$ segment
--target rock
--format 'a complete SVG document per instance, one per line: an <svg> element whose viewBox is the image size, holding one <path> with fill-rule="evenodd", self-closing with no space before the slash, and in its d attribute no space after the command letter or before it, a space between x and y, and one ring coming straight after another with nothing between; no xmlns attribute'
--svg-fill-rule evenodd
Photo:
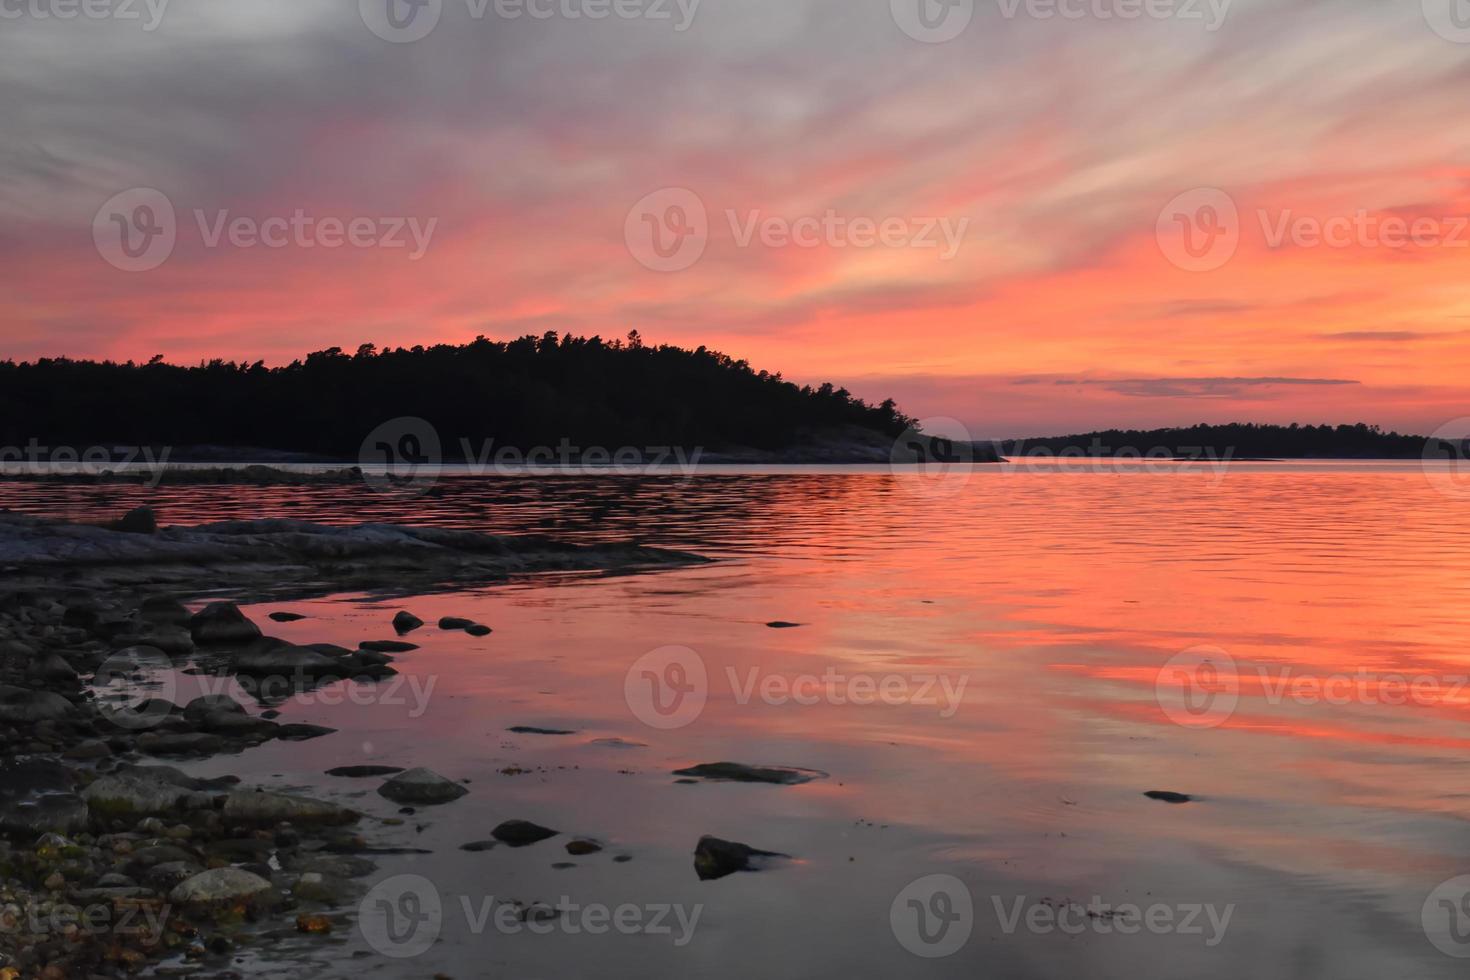
<svg viewBox="0 0 1470 980"><path fill-rule="evenodd" d="M463 630L475 624L473 620L466 619L458 617L443 617L438 622L439 629L449 631Z"/></svg>
<svg viewBox="0 0 1470 980"><path fill-rule="evenodd" d="M361 778L394 775L405 771L402 767L371 765L337 767L326 771L325 775L347 778Z"/></svg>
<svg viewBox="0 0 1470 980"><path fill-rule="evenodd" d="M625 749L647 747L647 743L630 740L619 737L604 737L592 739L588 744L604 747Z"/></svg>
<svg viewBox="0 0 1470 980"><path fill-rule="evenodd" d="M145 534L155 534L158 528L156 514L150 507L140 507L129 511L122 517L112 522L109 526L111 530L128 533Z"/></svg>
<svg viewBox="0 0 1470 980"><path fill-rule="evenodd" d="M409 642L388 640L379 640L377 641L364 641L360 643L360 649L380 653L398 653L407 652L419 649L418 645Z"/></svg>
<svg viewBox="0 0 1470 980"><path fill-rule="evenodd" d="M353 891L351 884L346 880L317 872L304 872L292 888L292 895L300 900L332 905L344 904Z"/></svg>
<svg viewBox="0 0 1470 980"><path fill-rule="evenodd" d="M93 814L107 818L166 814L178 809L190 790L167 781L167 777L150 773L144 769L135 769L102 776L85 788L81 794Z"/></svg>
<svg viewBox="0 0 1470 980"><path fill-rule="evenodd" d="M482 852L487 851L499 846L500 841L490 840L479 841L471 842L461 845L460 849L467 852Z"/></svg>
<svg viewBox="0 0 1470 980"><path fill-rule="evenodd" d="M288 623L302 621L308 617L297 613L281 611L269 613L269 618L273 621L280 623Z"/></svg>
<svg viewBox="0 0 1470 980"><path fill-rule="evenodd" d="M494 838L512 847L522 847L531 845L558 835L560 832L524 820L511 820L498 825L491 833Z"/></svg>
<svg viewBox="0 0 1470 980"><path fill-rule="evenodd" d="M406 611L399 611L394 617L392 624L395 630L401 635L411 632L423 626L425 621Z"/></svg>
<svg viewBox="0 0 1470 980"><path fill-rule="evenodd" d="M144 878L148 886L156 890L166 892L186 880L200 873L204 870L198 863L188 860L158 862L146 871Z"/></svg>
<svg viewBox="0 0 1470 980"><path fill-rule="evenodd" d="M797 628L803 625L798 623L783 621L774 621L766 623L766 627L774 629L786 629Z"/></svg>
<svg viewBox="0 0 1470 980"><path fill-rule="evenodd" d="M46 833L75 833L86 829L89 821L88 807L78 795L66 793L44 795L31 800L0 800L0 831L31 838Z"/></svg>
<svg viewBox="0 0 1470 980"><path fill-rule="evenodd" d="M236 653L229 664L236 673L262 677L284 677L303 680L342 676L345 668L338 658L308 646L296 646L279 640L267 639Z"/></svg>
<svg viewBox="0 0 1470 980"><path fill-rule="evenodd" d="M86 739L68 748L63 754L64 758L76 761L89 761L109 758L112 754L111 749L107 743L99 739Z"/></svg>
<svg viewBox="0 0 1470 980"><path fill-rule="evenodd" d="M480 624L472 624L464 628L464 632L471 636L478 637L482 637L490 634L494 631L490 627Z"/></svg>
<svg viewBox="0 0 1470 980"><path fill-rule="evenodd" d="M156 625L187 626L192 616L185 606L172 597L164 596L152 596L143 600L139 607L139 615L143 620Z"/></svg>
<svg viewBox="0 0 1470 980"><path fill-rule="evenodd" d="M111 645L118 648L137 647L150 647L170 656L182 656L192 653L195 649L195 643L187 628L174 625L148 625L141 631L122 632L111 638Z"/></svg>
<svg viewBox="0 0 1470 980"><path fill-rule="evenodd" d="M275 824L285 822L300 825L344 825L356 822L361 816L354 811L335 804L304 797L266 792L234 791L226 796L222 814L226 821Z"/></svg>
<svg viewBox="0 0 1470 980"><path fill-rule="evenodd" d="M60 695L47 691L37 691L24 688L0 685L0 724L16 725L20 724L31 725L45 721L55 721L67 718L73 714L75 709L71 702Z"/></svg>
<svg viewBox="0 0 1470 980"><path fill-rule="evenodd" d="M540 735L551 736L563 736L576 734L575 730L567 730L535 727L533 726L514 726L507 729L510 732L520 734Z"/></svg>
<svg viewBox="0 0 1470 980"><path fill-rule="evenodd" d="M398 774L386 781L378 790L379 794L399 804L428 805L448 803L467 794L467 788L425 768L416 768Z"/></svg>
<svg viewBox="0 0 1470 980"><path fill-rule="evenodd" d="M343 879L356 879L370 876L376 872L378 866L371 860L353 855L320 854L299 857L290 862L290 870L303 874L312 873Z"/></svg>
<svg viewBox="0 0 1470 980"><path fill-rule="evenodd" d="M699 840L694 856L695 869L700 880L715 880L737 872L756 870L769 861L789 857L783 854L756 849L742 843L724 840L706 835Z"/></svg>
<svg viewBox="0 0 1470 980"><path fill-rule="evenodd" d="M182 756L213 755L223 750L227 745L220 736L204 733L168 732L150 731L139 735L135 744L138 749L146 754L160 756Z"/></svg>
<svg viewBox="0 0 1470 980"><path fill-rule="evenodd" d="M74 685L78 680L77 672L61 657L55 653L47 653L38 656L31 660L26 671L28 678L47 684L57 684Z"/></svg>
<svg viewBox="0 0 1470 980"><path fill-rule="evenodd" d="M594 841L585 839L576 839L568 842L565 846L567 853L574 856L583 856L603 851L603 846Z"/></svg>
<svg viewBox="0 0 1470 980"><path fill-rule="evenodd" d="M763 783L781 785L798 785L829 776L823 771L781 767L759 767L727 762L698 765L674 771L674 775L720 781Z"/></svg>
<svg viewBox="0 0 1470 980"><path fill-rule="evenodd" d="M242 905L249 907L269 905L274 895L270 881L250 872L230 867L202 872L177 885L169 894L169 902L196 911L217 907Z"/></svg>
<svg viewBox="0 0 1470 980"><path fill-rule="evenodd" d="M193 640L199 645L242 644L258 639L261 635L259 628L245 616L233 602L215 602L209 604L192 617L189 624Z"/></svg>
<svg viewBox="0 0 1470 980"><path fill-rule="evenodd" d="M330 933L332 929L332 921L324 915L317 915L299 914L295 920L297 931L310 934L321 934Z"/></svg>
<svg viewBox="0 0 1470 980"><path fill-rule="evenodd" d="M328 727L305 723L291 723L278 725L273 732L276 738L287 741L304 741L332 734L338 730Z"/></svg>
<svg viewBox="0 0 1470 980"><path fill-rule="evenodd" d="M1186 794L1169 791L1156 791L1148 791L1143 794L1148 798L1172 804L1182 804L1191 802L1194 798Z"/></svg>
<svg viewBox="0 0 1470 980"><path fill-rule="evenodd" d="M240 715L246 714L245 708L227 694L212 694L198 697L190 701L182 710L183 717L191 721L200 722L210 715L218 713Z"/></svg>

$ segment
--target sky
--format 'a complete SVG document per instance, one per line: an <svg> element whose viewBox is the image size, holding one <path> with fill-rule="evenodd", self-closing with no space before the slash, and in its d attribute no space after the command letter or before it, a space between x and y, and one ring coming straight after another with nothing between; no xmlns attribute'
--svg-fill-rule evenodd
<svg viewBox="0 0 1470 980"><path fill-rule="evenodd" d="M402 346L562 332L716 348L802 383L830 380L874 401L893 396L910 416L955 419L975 438L1231 421L1367 422L1426 434L1470 413L1470 131L1464 106L1470 75L1470 10L1459 0L255 0L0 0L0 356L286 362L324 347Z"/></svg>

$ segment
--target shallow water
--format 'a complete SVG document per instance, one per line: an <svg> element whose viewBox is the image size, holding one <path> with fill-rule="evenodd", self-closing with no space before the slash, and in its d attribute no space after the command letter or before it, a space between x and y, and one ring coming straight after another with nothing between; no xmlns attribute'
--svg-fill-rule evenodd
<svg viewBox="0 0 1470 980"><path fill-rule="evenodd" d="M282 720L330 724L340 732L308 743L273 744L193 768L343 798L376 817L397 812L365 782L322 777L328 767L367 762L426 766L469 783L470 796L368 832L377 844L430 848L432 855L384 857L378 881L415 874L419 909L442 907L401 944L344 922L332 939L291 939L281 976L562 976L1431 977L1459 975L1470 949L1470 887L1438 885L1470 871L1470 652L1470 544L1465 499L1405 464L1223 467L1063 466L928 476L854 470L721 471L694 476L447 479L428 498L408 499L343 487L250 489L3 486L0 504L78 518L150 501L177 524L242 515L448 524L492 531L539 531L580 540L633 537L721 558L709 566L644 575L543 577L451 594L388 599L357 595L248 608L255 620L286 607L311 618L268 630L299 642L385 639L399 607L430 621L396 663L403 677L375 687L334 685L287 702ZM544 935L480 920L488 898L630 909L627 928L593 935L598 913L567 913ZM721 760L803 767L831 774L806 785L676 784L673 768ZM690 856L703 833L794 856L762 872L700 882ZM459 851L513 817L606 842L603 854L568 858L562 837L519 850ZM439 615L472 617L496 629L482 640L434 628ZM515 724L576 730L572 736L510 734ZM1145 798L1149 789L1195 795L1183 806ZM402 880L376 895L404 914Z"/></svg>

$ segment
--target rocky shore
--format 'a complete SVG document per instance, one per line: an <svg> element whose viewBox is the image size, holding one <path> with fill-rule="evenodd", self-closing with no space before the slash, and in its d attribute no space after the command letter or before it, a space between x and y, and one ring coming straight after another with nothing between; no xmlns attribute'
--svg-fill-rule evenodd
<svg viewBox="0 0 1470 980"><path fill-rule="evenodd" d="M341 914L376 868L369 855L394 852L389 831L401 818L372 818L330 801L241 786L236 778L197 780L169 763L248 749L270 739L310 739L331 733L322 727L278 722L274 707L295 692L338 678L372 683L394 674L393 654L370 642L353 651L328 644L297 645L267 636L231 602L183 605L201 592L272 590L304 595L367 587L393 589L486 580L524 572L670 566L701 561L695 556L632 545L579 548L536 537L516 538L377 525L338 529L287 521L233 522L194 528L159 529L149 514L135 514L107 528L2 514L0 526L0 980L122 977L151 966L161 975L228 976L232 950L283 933L324 933L345 926ZM406 807L448 802L466 789L426 769L391 774L378 793ZM172 671L231 678L258 703L248 706L220 693L175 703L149 684Z"/></svg>

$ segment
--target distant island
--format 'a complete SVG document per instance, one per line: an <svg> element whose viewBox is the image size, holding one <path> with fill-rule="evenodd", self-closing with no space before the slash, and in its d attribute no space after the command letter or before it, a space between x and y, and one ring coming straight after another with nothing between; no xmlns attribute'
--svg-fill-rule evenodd
<svg viewBox="0 0 1470 980"><path fill-rule="evenodd" d="M1452 453L1463 450L1440 439L1433 448L1426 437L1387 432L1375 425L1280 425L1237 423L1147 430L1112 429L1065 436L1004 440L998 444L1007 457L1022 458L1035 455L1070 456L1136 456L1149 453L1187 459L1418 459L1437 454L1453 459Z"/></svg>
<svg viewBox="0 0 1470 980"><path fill-rule="evenodd" d="M52 447L173 447L169 459L232 462L359 461L380 428L404 419L427 421L444 461L461 461L489 451L570 445L572 450L677 447L725 455L729 460L886 461L897 439L913 424L890 399L874 406L831 384L801 386L714 350L645 345L635 330L624 341L546 333L501 343L481 337L467 344L385 349L366 343L350 354L335 346L282 366L214 360L187 367L166 363L160 355L145 363L46 358L24 363L0 361L0 445Z"/></svg>

